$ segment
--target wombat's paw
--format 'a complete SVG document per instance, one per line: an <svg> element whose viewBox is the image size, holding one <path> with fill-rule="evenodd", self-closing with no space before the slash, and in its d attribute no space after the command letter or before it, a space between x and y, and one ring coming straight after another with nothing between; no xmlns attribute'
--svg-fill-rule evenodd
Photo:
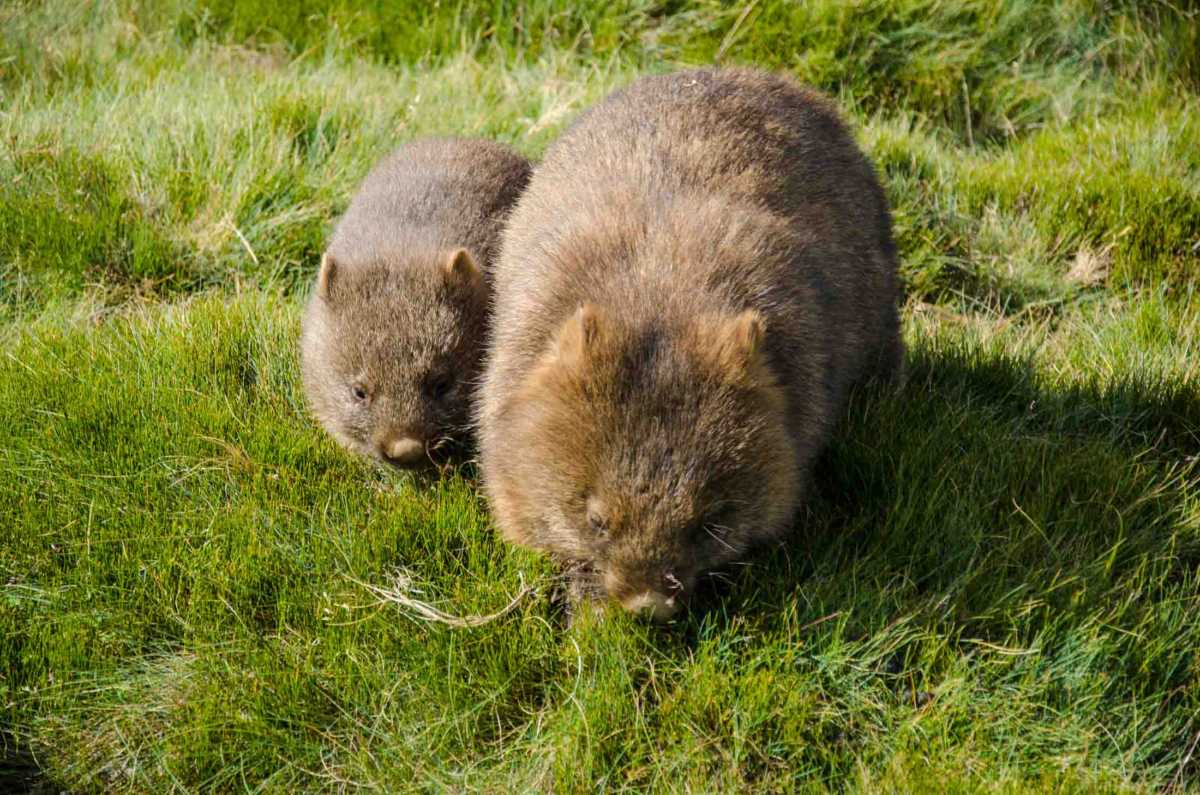
<svg viewBox="0 0 1200 795"><path fill-rule="evenodd" d="M591 596L586 596L568 602L566 608L566 622L568 629L580 625L596 623L604 620L606 613L606 606L602 600Z"/></svg>
<svg viewBox="0 0 1200 795"><path fill-rule="evenodd" d="M587 622L601 619L605 611L605 595L593 570L585 564L567 564L559 586L554 593L553 600L562 607L568 628L579 622Z"/></svg>

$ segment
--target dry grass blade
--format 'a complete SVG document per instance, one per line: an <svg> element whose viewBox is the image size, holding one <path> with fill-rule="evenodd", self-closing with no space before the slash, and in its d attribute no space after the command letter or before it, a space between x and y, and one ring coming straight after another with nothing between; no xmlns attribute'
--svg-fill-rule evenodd
<svg viewBox="0 0 1200 795"><path fill-rule="evenodd" d="M1107 278L1112 266L1112 246L1106 246L1097 251L1084 246L1077 251L1073 264L1066 276L1067 281L1086 287L1094 286L1103 283Z"/></svg>
<svg viewBox="0 0 1200 795"><path fill-rule="evenodd" d="M371 593L382 603L396 604L405 609L409 617L418 620L440 623L457 628L467 628L480 626L499 619L511 612L528 595L534 592L535 588L524 583L523 575L521 575L521 587L517 594L500 610L487 615L457 616L448 613L412 595L419 592L410 576L402 570L397 570L394 575L394 585L390 589L348 577L347 579Z"/></svg>

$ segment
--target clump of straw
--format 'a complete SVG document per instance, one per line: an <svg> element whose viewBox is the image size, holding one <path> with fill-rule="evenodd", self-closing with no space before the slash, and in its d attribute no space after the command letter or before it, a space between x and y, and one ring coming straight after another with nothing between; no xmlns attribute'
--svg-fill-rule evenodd
<svg viewBox="0 0 1200 795"><path fill-rule="evenodd" d="M384 587L364 582L348 576L348 580L363 588L377 598L379 604L392 604L400 606L410 619L438 623L458 628L477 627L501 618L511 612L527 596L533 593L536 589L525 584L523 575L519 574L521 581L521 588L508 604L498 611L487 615L457 616L447 613L431 604L416 597L421 591L412 578L404 569L396 569L393 573L391 587Z"/></svg>

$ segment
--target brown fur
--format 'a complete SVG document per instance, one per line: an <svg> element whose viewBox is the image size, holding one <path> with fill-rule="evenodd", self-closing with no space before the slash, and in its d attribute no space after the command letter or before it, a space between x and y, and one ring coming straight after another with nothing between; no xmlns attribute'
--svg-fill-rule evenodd
<svg viewBox="0 0 1200 795"><path fill-rule="evenodd" d="M471 416L469 407L487 337L492 265L496 255L503 222L529 178L530 162L506 147L485 140L434 140L411 142L384 160L369 174L340 221L322 261L317 283L304 318L301 346L304 386L313 412L325 428L347 448L399 466L413 466L429 460L431 452L462 436Z"/></svg>
<svg viewBox="0 0 1200 795"><path fill-rule="evenodd" d="M782 77L746 70L700 70L642 79L586 113L549 151L511 217L496 270L494 332L479 405L481 464L496 519L506 538L594 568L602 590L631 608L666 617L690 594L698 577L741 556L752 544L780 535L789 526L813 461L825 444L853 382L894 373L904 354L898 333L896 259L885 198L875 174L826 100Z"/></svg>

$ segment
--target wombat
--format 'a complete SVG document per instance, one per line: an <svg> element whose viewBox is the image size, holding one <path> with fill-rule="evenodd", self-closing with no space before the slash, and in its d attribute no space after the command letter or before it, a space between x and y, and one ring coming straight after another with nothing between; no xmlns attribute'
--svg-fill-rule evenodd
<svg viewBox="0 0 1200 795"><path fill-rule="evenodd" d="M329 433L347 448L399 467L412 467L434 459L431 455L464 439L470 420L470 405L487 339L492 267L505 218L528 181L532 164L505 146L485 140L432 139L407 144L378 164L368 175L338 225L321 263L315 289L304 316L301 346L302 380L312 411Z"/></svg>
<svg viewBox="0 0 1200 795"><path fill-rule="evenodd" d="M478 406L480 461L493 514L506 538L594 571L594 590L660 620L671 616L694 590L700 577L740 558L753 544L779 536L790 525L815 458L826 444L852 383L895 375L904 357L898 322L897 260L886 199L876 175L827 100L779 75L720 68L643 78L589 110L550 148L509 220L495 272L494 328Z"/></svg>

